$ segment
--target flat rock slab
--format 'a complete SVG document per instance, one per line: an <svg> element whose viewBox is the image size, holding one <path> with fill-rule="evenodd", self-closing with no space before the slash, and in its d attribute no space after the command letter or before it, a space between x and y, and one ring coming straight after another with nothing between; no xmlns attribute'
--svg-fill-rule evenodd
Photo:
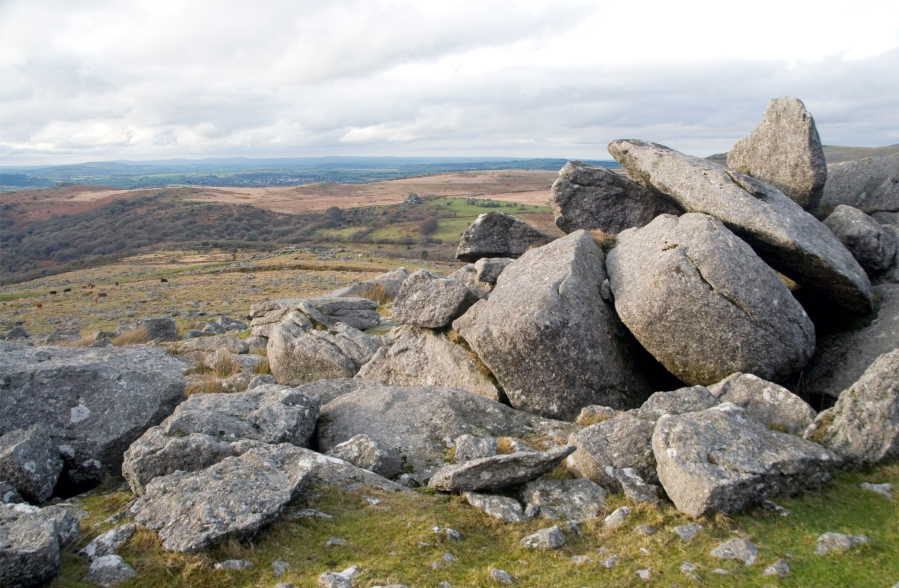
<svg viewBox="0 0 899 588"><path fill-rule="evenodd" d="M653 449L658 465L659 478L668 496L681 512L694 517L715 512L731 513L740 511L752 504L781 494L794 494L806 488L813 488L829 481L842 460L822 447L791 435L772 431L751 417L744 409L731 404L723 404L703 411L659 418L653 436Z"/></svg>
<svg viewBox="0 0 899 588"><path fill-rule="evenodd" d="M730 170L706 160L686 155L659 144L632 140L619 140L609 144L608 150L628 172L629 177L636 182L668 195L689 212L705 213L721 220L727 227L752 246L767 263L803 286L854 312L866 315L872 308L870 283L864 271L831 231L782 192L735 170Z"/></svg>
<svg viewBox="0 0 899 588"><path fill-rule="evenodd" d="M828 176L820 206L825 215L831 214L839 204L844 204L858 209L868 214L883 212L899 213L899 153L890 156L866 158L828 165Z"/></svg>
<svg viewBox="0 0 899 588"><path fill-rule="evenodd" d="M575 450L574 446L565 446L551 449L544 452L522 452L477 459L458 464L446 466L435 473L429 483L429 487L448 492L457 491L494 491L523 484L552 471L569 455Z"/></svg>
<svg viewBox="0 0 899 588"><path fill-rule="evenodd" d="M56 443L50 438L50 430L41 424L37 424L25 429L17 429L0 436L0 480L5 480L14 486L22 498L30 502L39 504L50 498L63 467L63 462Z"/></svg>
<svg viewBox="0 0 899 588"><path fill-rule="evenodd" d="M318 297L277 299L261 301L252 305L250 315L254 319L251 324L255 327L280 321L286 314L303 306L311 306L331 324L339 322L356 329L363 330L376 326L381 320L377 310L378 303L367 298L327 295Z"/></svg>
<svg viewBox="0 0 899 588"><path fill-rule="evenodd" d="M731 375L720 382L709 387L709 391L722 403L732 403L745 409L749 415L773 429L796 435L801 435L818 414L803 400L783 387L754 375L737 372Z"/></svg>
<svg viewBox="0 0 899 588"><path fill-rule="evenodd" d="M470 492L466 492L465 497L468 503L472 506L480 510L489 516L499 519L505 522L524 522L526 519L521 504L513 498L502 496L489 495Z"/></svg>
<svg viewBox="0 0 899 588"><path fill-rule="evenodd" d="M518 258L532 247L539 247L555 240L554 236L534 228L514 216L500 212L488 212L479 216L462 234L455 257L465 262L473 262L486 257L497 257Z"/></svg>
<svg viewBox="0 0 899 588"><path fill-rule="evenodd" d="M821 555L825 555L831 553L844 553L862 545L869 543L870 539L864 535L848 535L839 533L829 532L819 536L816 541L816 554Z"/></svg>
<svg viewBox="0 0 899 588"><path fill-rule="evenodd" d="M538 480L529 483L522 489L521 498L528 506L532 505L539 508L539 515L544 518L555 520L582 521L597 518L604 508L607 494L605 490L590 480Z"/></svg>
<svg viewBox="0 0 899 588"><path fill-rule="evenodd" d="M399 322L434 329L442 328L448 325L456 318L460 316L480 298L462 282L451 278L444 278L426 270L418 270L406 279L392 305L392 317Z"/></svg>

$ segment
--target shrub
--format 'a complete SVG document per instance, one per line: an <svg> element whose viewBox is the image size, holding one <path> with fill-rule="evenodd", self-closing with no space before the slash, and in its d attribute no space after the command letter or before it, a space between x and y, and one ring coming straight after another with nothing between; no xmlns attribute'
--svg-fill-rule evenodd
<svg viewBox="0 0 899 588"><path fill-rule="evenodd" d="M419 227L420 232L424 235L432 235L438 230L439 226L438 220L434 217L429 217L422 222Z"/></svg>

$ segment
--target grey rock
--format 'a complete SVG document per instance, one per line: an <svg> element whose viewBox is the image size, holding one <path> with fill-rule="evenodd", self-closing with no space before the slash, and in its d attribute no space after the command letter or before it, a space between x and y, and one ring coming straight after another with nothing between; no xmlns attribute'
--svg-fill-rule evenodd
<svg viewBox="0 0 899 588"><path fill-rule="evenodd" d="M879 494L888 499L892 499L892 491L893 487L891 483L875 484L864 482L860 484L860 488Z"/></svg>
<svg viewBox="0 0 899 588"><path fill-rule="evenodd" d="M265 375L261 375L252 377L247 386L246 389L249 390L265 385L276 385L277 381L272 375L269 374Z"/></svg>
<svg viewBox="0 0 899 588"><path fill-rule="evenodd" d="M409 277L410 273L404 266L363 281L354 283L330 293L334 297L356 297L373 299L376 297L384 301L395 299L398 294L403 282Z"/></svg>
<svg viewBox="0 0 899 588"><path fill-rule="evenodd" d="M166 550L193 553L229 537L252 534L274 519L290 501L297 497L311 483L314 464L306 451L288 444L279 444L251 450L238 457L230 457L202 471L189 473L181 471L155 479L147 485L145 494L131 507L137 522L158 533Z"/></svg>
<svg viewBox="0 0 899 588"><path fill-rule="evenodd" d="M656 534L657 530L653 527L646 525L638 525L634 530L635 533L645 536L651 536Z"/></svg>
<svg viewBox="0 0 899 588"><path fill-rule="evenodd" d="M352 582L359 574L358 566L354 566L338 573L331 572L322 574L318 579L318 586L321 588L352 588Z"/></svg>
<svg viewBox="0 0 899 588"><path fill-rule="evenodd" d="M763 576L773 576L784 577L788 576L791 570L787 562L781 559L766 568L763 573Z"/></svg>
<svg viewBox="0 0 899 588"><path fill-rule="evenodd" d="M677 415L704 410L720 404L708 389L702 386L695 386L668 392L658 392L652 395L640 408L637 413L638 417L647 420L655 421L665 414Z"/></svg>
<svg viewBox="0 0 899 588"><path fill-rule="evenodd" d="M244 340L248 347L248 353L255 353L267 350L267 345L268 341L267 337L251 336Z"/></svg>
<svg viewBox="0 0 899 588"><path fill-rule="evenodd" d="M250 384L255 378L252 373L240 372L219 381L222 388L222 393L236 393L246 391L249 387ZM247 357L245 356L234 356L237 357Z"/></svg>
<svg viewBox="0 0 899 588"><path fill-rule="evenodd" d="M637 576L643 580L647 581L651 579L652 575L651 569L641 569L634 572Z"/></svg>
<svg viewBox="0 0 899 588"><path fill-rule="evenodd" d="M249 325L241 321L225 316L220 316L214 323L219 325L227 331L243 331L249 329Z"/></svg>
<svg viewBox="0 0 899 588"><path fill-rule="evenodd" d="M629 507L623 506L618 508L605 518L603 524L604 528L612 530L616 529L624 525L632 513L632 511Z"/></svg>
<svg viewBox="0 0 899 588"><path fill-rule="evenodd" d="M356 466L376 473L389 479L403 472L402 463L399 456L396 452L382 448L368 436L361 434L355 436L348 440L335 446L328 451L328 455L344 460Z"/></svg>
<svg viewBox="0 0 899 588"><path fill-rule="evenodd" d="M26 340L31 338L31 334L26 327L18 326L10 330L5 335L6 340L13 341L17 341Z"/></svg>
<svg viewBox="0 0 899 588"><path fill-rule="evenodd" d="M753 503L782 494L794 494L806 488L813 488L829 481L842 461L837 456L815 444L791 435L772 431L751 417L744 409L731 404L723 404L700 412L664 416L657 422L652 442L659 478L668 496L681 512L694 517L714 512L734 513Z"/></svg>
<svg viewBox="0 0 899 588"><path fill-rule="evenodd" d="M491 569L489 573L489 578L491 582L502 585L511 585L515 583L514 579L511 575L506 572L502 570L496 569Z"/></svg>
<svg viewBox="0 0 899 588"><path fill-rule="evenodd" d="M642 503L648 503L655 504L659 503L662 492L660 487L654 484L648 483L631 468L622 468L614 471L617 480L621 485L626 498L631 502L635 504Z"/></svg>
<svg viewBox="0 0 899 588"><path fill-rule="evenodd" d="M250 326L254 327L252 335L257 336L270 336L262 330L257 331L255 327L262 327L280 322L290 312L304 308L306 313L313 313L324 318L327 327L339 322L359 330L369 329L377 325L381 321L377 309L379 303L368 299L327 295L318 297L268 300L252 304L250 315L253 319Z"/></svg>
<svg viewBox="0 0 899 588"><path fill-rule="evenodd" d="M771 428L795 435L800 434L812 423L817 414L806 402L785 388L751 374L737 372L709 387L709 391L722 403L732 403L745 409L749 415Z"/></svg>
<svg viewBox="0 0 899 588"><path fill-rule="evenodd" d="M277 578L282 576L287 570L290 566L289 562L277 560L272 563L273 576Z"/></svg>
<svg viewBox="0 0 899 588"><path fill-rule="evenodd" d="M477 301L478 297L461 282L450 278L443 278L426 270L418 270L406 279L392 305L392 317L399 322L429 328L442 328L448 325L456 318L460 316Z"/></svg>
<svg viewBox="0 0 899 588"><path fill-rule="evenodd" d="M458 464L443 467L434 474L429 483L429 487L444 491L470 491L497 490L523 484L555 469L575 448L571 446L563 446L540 452L516 453L477 459Z"/></svg>
<svg viewBox="0 0 899 588"><path fill-rule="evenodd" d="M55 345L61 343L81 340L81 335L79 331L75 330L60 330L58 329L53 332L45 334L38 335L32 338L32 342L37 346Z"/></svg>
<svg viewBox="0 0 899 588"><path fill-rule="evenodd" d="M859 546L870 542L869 538L864 535L848 535L831 532L820 535L817 539L815 553L819 555L825 555L829 553L844 553Z"/></svg>
<svg viewBox="0 0 899 588"><path fill-rule="evenodd" d="M600 562L602 566L609 569L614 568L617 564L619 560L619 555L613 555L608 558Z"/></svg>
<svg viewBox="0 0 899 588"><path fill-rule="evenodd" d="M105 587L115 585L133 578L137 577L137 572L119 556L114 554L104 556L94 559L83 581L87 583L99 585Z"/></svg>
<svg viewBox="0 0 899 588"><path fill-rule="evenodd" d="M571 436L569 442L578 448L567 460L566 464L569 470L579 477L590 479L605 488L615 492L623 492L623 488L615 473L624 468L632 468L636 474L649 483L657 482L656 463L652 448L653 422L638 418L628 412L615 417L587 427Z"/></svg>
<svg viewBox="0 0 899 588"><path fill-rule="evenodd" d="M365 434L383 448L396 450L416 473L444 465L447 446L443 439L452 440L465 433L481 437L527 437L550 440L567 438L578 427L573 424L541 418L457 389L433 387L394 387L371 383L368 387L343 395L322 407L317 430L317 445L323 453L358 434Z"/></svg>
<svg viewBox="0 0 899 588"><path fill-rule="evenodd" d="M646 187L651 187L671 196L685 211L703 213L719 218L727 227L752 246L767 263L801 285L854 312L865 314L872 309L870 283L864 271L831 231L780 191L737 171L648 142L627 140L611 142L608 150L628 172L629 178Z"/></svg>
<svg viewBox="0 0 899 588"><path fill-rule="evenodd" d="M18 492L15 487L6 480L2 480L0 483L0 504L6 504L21 503L25 501Z"/></svg>
<svg viewBox="0 0 899 588"><path fill-rule="evenodd" d="M872 277L890 268L896 262L897 244L896 239L892 233L872 218L860 210L844 205L839 205L823 222L833 232L852 254L867 273Z"/></svg>
<svg viewBox="0 0 899 588"><path fill-rule="evenodd" d="M217 335L196 338L188 341L182 341L178 346L178 351L182 353L192 351L199 351L214 352L220 349L223 349L235 354L246 354L249 350L249 345L244 341L234 335L221 334Z"/></svg>
<svg viewBox="0 0 899 588"><path fill-rule="evenodd" d="M38 508L22 504L0 504L0 585L11 588L29 588L46 585L60 572L60 542L56 522Z"/></svg>
<svg viewBox="0 0 899 588"><path fill-rule="evenodd" d="M496 284L497 280L499 276L509 264L511 264L514 260L510 258L481 258L474 265L477 272L477 277L478 281L490 284Z"/></svg>
<svg viewBox="0 0 899 588"><path fill-rule="evenodd" d="M828 177L821 203L821 210L827 216L840 204L851 206L870 214L881 212L899 212L899 153L889 156L867 158L839 163L828 166Z"/></svg>
<svg viewBox="0 0 899 588"><path fill-rule="evenodd" d="M554 236L539 230L511 215L500 212L489 212L481 215L463 232L455 256L463 262L474 262L482 258L493 258L497 257L518 258L531 248L542 246L554 240Z"/></svg>
<svg viewBox="0 0 899 588"><path fill-rule="evenodd" d="M581 411L575 421L578 424L586 426L592 425L615 417L622 412L612 408L599 405L589 405L582 408Z"/></svg>
<svg viewBox="0 0 899 588"><path fill-rule="evenodd" d="M456 280L463 283L466 287L480 299L487 299L494 289L495 285L487 282L483 282L478 279L478 271L475 264L466 264L466 265L448 275L447 278Z"/></svg>
<svg viewBox="0 0 899 588"><path fill-rule="evenodd" d="M590 166L578 161L570 161L560 171L560 178L555 181L551 191L550 202L554 211L556 225L567 234L580 229L597 229L610 234L616 234L628 228L642 227L661 214L679 214L679 210L659 193L639 185L603 167Z"/></svg>
<svg viewBox="0 0 899 588"><path fill-rule="evenodd" d="M690 213L679 217L663 215L641 229L630 229L618 235L618 245L609 253L607 266L619 316L644 347L674 375L690 385L705 385L717 382L735 371L754 373L767 379L780 379L800 369L807 363L815 349L815 329L809 317L774 271L754 253L752 249L717 220L707 215Z"/></svg>
<svg viewBox="0 0 899 588"><path fill-rule="evenodd" d="M361 367L356 377L362 379L389 385L408 386L440 386L462 389L491 400L500 401L504 397L484 365L463 346L450 340L446 335L411 325L405 325L395 329L390 333L396 338L392 345L381 347L368 363Z"/></svg>
<svg viewBox="0 0 899 588"><path fill-rule="evenodd" d="M178 341L178 331L177 326L174 320L170 318L147 318L117 328L113 335L117 336L128 332L140 329L146 329L148 333L148 340L152 341L161 342Z"/></svg>
<svg viewBox="0 0 899 588"><path fill-rule="evenodd" d="M721 544L711 552L711 556L721 559L732 559L741 561L746 565L752 565L755 561L758 554L758 549L753 543L745 539L739 538L733 538Z"/></svg>
<svg viewBox="0 0 899 588"><path fill-rule="evenodd" d="M519 544L523 547L533 549L541 550L558 549L565 545L565 539L564 534L559 526L553 526L539 531L522 539Z"/></svg>
<svg viewBox="0 0 899 588"><path fill-rule="evenodd" d="M505 522L524 522L525 518L521 504L517 501L509 497L501 496L488 495L471 492L465 492L464 496L470 505L480 510L489 516L499 519Z"/></svg>
<svg viewBox="0 0 899 588"><path fill-rule="evenodd" d="M120 547L130 540L136 531L136 525L132 523L120 526L103 533L94 539L84 548L79 553L91 560L110 555L116 554Z"/></svg>
<svg viewBox="0 0 899 588"><path fill-rule="evenodd" d="M537 480L526 485L521 492L522 502L539 507L539 514L544 518L553 520L584 521L598 517L606 502L606 491L596 484L588 480Z"/></svg>
<svg viewBox="0 0 899 588"><path fill-rule="evenodd" d="M899 348L880 357L869 367L858 381L842 393L833 407L821 412L814 422L804 434L805 438L819 443L854 466L864 466L887 462L899 459Z"/></svg>
<svg viewBox="0 0 899 588"><path fill-rule="evenodd" d="M338 378L334 379L326 379L296 387L298 391L311 398L315 398L319 400L321 407L343 395L348 394L357 390L375 387L374 383L364 380L349 378Z"/></svg>
<svg viewBox="0 0 899 588"><path fill-rule="evenodd" d="M142 494L145 487L152 479L179 471L196 471L210 466L228 457L239 455L263 443L288 443L298 446L307 445L315 429L319 413L319 402L292 388L269 384L246 392L229 394L194 394L184 402L160 425L149 430L125 452L122 472L135 494Z"/></svg>
<svg viewBox="0 0 899 588"><path fill-rule="evenodd" d="M598 404L619 408L635 407L647 396L651 388L645 374L651 360L639 347L600 294L600 287L605 279L604 256L587 231L579 231L525 254L502 273L491 297L478 303L452 324L496 377L514 407L554 418L574 419L585 405Z"/></svg>
<svg viewBox="0 0 899 588"><path fill-rule="evenodd" d="M698 524L691 524L687 525L673 527L672 532L676 533L684 542L688 542L700 532L703 528L703 526Z"/></svg>
<svg viewBox="0 0 899 588"><path fill-rule="evenodd" d="M790 97L785 97L771 100L761 122L750 135L737 141L727 156L727 166L745 173L777 188L806 210L814 213L818 208L827 178L827 168L821 143L813 118L800 100Z"/></svg>
<svg viewBox="0 0 899 588"><path fill-rule="evenodd" d="M254 563L248 560L233 559L215 563L213 567L215 570L238 571L255 567Z"/></svg>
<svg viewBox="0 0 899 588"><path fill-rule="evenodd" d="M454 458L454 463L460 463L476 459L495 456L497 453L498 443L498 439L491 437L487 438L477 437L468 434L464 434L456 438L454 442L455 449Z"/></svg>
<svg viewBox="0 0 899 588"><path fill-rule="evenodd" d="M165 419L184 398L184 379L179 361L167 356L164 349L139 346L95 349L47 347L0 352L0 434L39 423L47 427L64 460L65 468L61 479L71 483L98 483L106 476L120 473L123 452L146 430Z"/></svg>
<svg viewBox="0 0 899 588"><path fill-rule="evenodd" d="M50 438L50 430L41 424L35 424L28 428L10 431L0 436L0 479L5 480L14 486L22 498L33 503L41 503L50 498L63 467L63 462L56 443Z"/></svg>
<svg viewBox="0 0 899 588"><path fill-rule="evenodd" d="M373 472L353 465L340 459L303 449L303 451L313 465L313 476L316 482L332 486L341 486L345 492L354 491L361 488L369 488L385 492L407 492L408 488L398 483L393 482Z"/></svg>

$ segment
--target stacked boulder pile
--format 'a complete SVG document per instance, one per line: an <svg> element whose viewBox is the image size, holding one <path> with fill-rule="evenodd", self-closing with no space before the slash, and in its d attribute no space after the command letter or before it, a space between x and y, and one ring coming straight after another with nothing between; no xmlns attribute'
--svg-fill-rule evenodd
<svg viewBox="0 0 899 588"><path fill-rule="evenodd" d="M726 167L641 140L613 141L608 147L628 176L571 161L550 193L562 237L558 239L500 211L481 215L461 236L457 257L468 264L449 276L402 268L322 297L272 300L252 306L249 341L222 333L178 342L179 360L157 347L71 349L0 343L0 486L5 502L43 503L61 483L88 485L121 470L137 499L128 511L135 521L115 536L130 536L136 523L157 532L166 550L193 553L233 536L250 536L281 515L288 504L316 483L404 492L418 486L463 494L470 505L510 524L535 517L574 523L603 516L609 493L623 493L632 504L669 502L690 517L737 512L775 497L825 485L839 468L868 466L899 459L899 285L896 280L899 195L890 179L839 180L848 192L829 198L827 171L813 119L799 100L773 100L759 128L736 145ZM4 561L14 562L2 585L38 583L56 574L59 548L71 531L52 508L7 503L0 512ZM231 393L184 395L184 357L196 352L244 355L251 349L265 349L273 376L253 379ZM820 337L809 306L840 317L868 317L867 327ZM836 403L820 413L782 385L801 373L810 391ZM562 528L553 526L523 540L526 547L555 548L565 542ZM877 211L849 207L861 184L877 187ZM607 517L603 526L612 530L631 513L625 506ZM389 322L381 316L371 293L392 300ZM822 223L820 204L843 199ZM545 476L564 467L573 479Z"/></svg>

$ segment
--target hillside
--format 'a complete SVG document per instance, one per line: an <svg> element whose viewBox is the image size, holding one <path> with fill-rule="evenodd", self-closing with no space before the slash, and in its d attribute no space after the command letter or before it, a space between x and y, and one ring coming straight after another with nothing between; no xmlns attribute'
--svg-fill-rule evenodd
<svg viewBox="0 0 899 588"><path fill-rule="evenodd" d="M843 146L824 145L823 150L827 163L831 164L870 157L875 157L891 155L899 152L899 145L886 146L882 147L865 147ZM709 156L706 158L722 165L726 165L727 153L720 153Z"/></svg>

